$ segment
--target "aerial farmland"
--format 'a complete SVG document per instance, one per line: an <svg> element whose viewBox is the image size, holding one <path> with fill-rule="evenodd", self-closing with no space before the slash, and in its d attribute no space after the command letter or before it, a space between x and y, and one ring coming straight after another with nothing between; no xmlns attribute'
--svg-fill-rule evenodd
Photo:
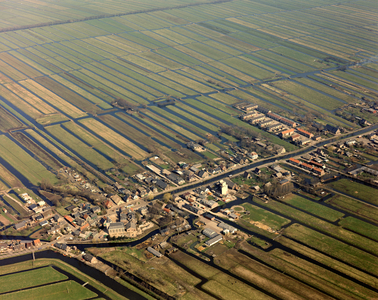
<svg viewBox="0 0 378 300"><path fill-rule="evenodd" d="M86 279L56 262L54 269L38 260L34 267L25 264L15 270L24 274L26 286L6 286L0 281L0 298L17 299L30 290L34 298L46 292L46 299L56 299L51 288L56 287L60 293L77 291L77 299L95 298L124 299L119 293L122 285L140 294L141 298L188 299L330 299L376 299L378 295L378 217L378 131L378 6L375 0L344 1L326 0L243 0L69 1L14 1L0 2L0 235L9 237L9 254L18 247L17 238L40 239L49 250L59 238L72 243L69 254L83 261L82 251L89 251L114 269L111 273L120 282L107 294L94 278L88 289L78 284ZM103 222L77 222L78 211L91 209ZM125 220L126 238L112 237L108 225ZM123 245L101 252L94 243L118 240ZM214 229L218 239L199 233L206 228ZM1 277L11 282L14 275L1 269ZM161 233L168 228L178 228L168 235ZM138 226L126 225L134 216ZM42 277L34 281L33 272L40 273ZM93 241L87 248L80 244L89 240ZM158 245L165 243L172 245L168 250Z"/></svg>

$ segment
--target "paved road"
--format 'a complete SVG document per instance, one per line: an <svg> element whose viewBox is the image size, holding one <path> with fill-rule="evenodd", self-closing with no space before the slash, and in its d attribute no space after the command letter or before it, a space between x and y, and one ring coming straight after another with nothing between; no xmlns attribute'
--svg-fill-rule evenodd
<svg viewBox="0 0 378 300"><path fill-rule="evenodd" d="M368 133L378 129L378 124L356 130L352 132L343 135L337 136L314 143L311 145L297 150L289 153L279 155L261 160L226 171L220 174L209 176L208 178L177 188L173 188L160 193L154 196L157 198L162 198L163 195L168 192L173 193L181 193L188 190L191 190L203 185L207 185L211 183L216 182L224 178L229 176L233 176L243 172L248 171L257 167L261 167L265 165L284 160L286 160L293 157L300 156L315 150L319 147L332 143Z"/></svg>

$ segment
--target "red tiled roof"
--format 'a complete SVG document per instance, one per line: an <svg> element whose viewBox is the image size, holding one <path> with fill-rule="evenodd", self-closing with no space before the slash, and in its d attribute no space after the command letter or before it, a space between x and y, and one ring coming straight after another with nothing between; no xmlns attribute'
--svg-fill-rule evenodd
<svg viewBox="0 0 378 300"><path fill-rule="evenodd" d="M300 164L301 164L301 161L298 160L293 158L290 158L289 160L295 163Z"/></svg>
<svg viewBox="0 0 378 300"><path fill-rule="evenodd" d="M309 164L305 163L302 163L302 166L307 167L305 168L313 169L313 166Z"/></svg>
<svg viewBox="0 0 378 300"><path fill-rule="evenodd" d="M296 130L292 128L293 129L288 129L284 131L281 132L281 134L285 134L288 133L293 132Z"/></svg>
<svg viewBox="0 0 378 300"><path fill-rule="evenodd" d="M309 132L299 128L297 130L300 132L305 134L309 136L313 135L313 134Z"/></svg>
<svg viewBox="0 0 378 300"><path fill-rule="evenodd" d="M84 225L80 227L80 231L82 231L87 228L89 227L89 223L85 223Z"/></svg>
<svg viewBox="0 0 378 300"><path fill-rule="evenodd" d="M322 167L322 164L319 163L312 160L311 159L310 163L317 166Z"/></svg>
<svg viewBox="0 0 378 300"><path fill-rule="evenodd" d="M68 222L72 223L73 221L73 219L68 215L64 216L64 217Z"/></svg>

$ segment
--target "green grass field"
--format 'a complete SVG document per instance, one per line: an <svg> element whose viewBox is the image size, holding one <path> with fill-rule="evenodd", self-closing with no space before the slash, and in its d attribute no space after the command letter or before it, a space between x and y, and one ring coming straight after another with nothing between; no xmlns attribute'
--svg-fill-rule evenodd
<svg viewBox="0 0 378 300"><path fill-rule="evenodd" d="M270 227L274 230L277 231L281 229L281 227L290 223L290 220L274 214L274 213L268 211L251 204L247 203L242 204L242 205L245 209L246 210L250 212L250 214L248 215L242 215L240 222L245 226L249 228L254 225L250 224L250 221L259 222Z"/></svg>
<svg viewBox="0 0 378 300"><path fill-rule="evenodd" d="M285 230L285 235L318 250L318 251L322 252L361 269L375 275L375 277L378 273L378 263L374 256L354 247L348 245L333 238L327 236L311 229L298 224L294 224Z"/></svg>
<svg viewBox="0 0 378 300"><path fill-rule="evenodd" d="M370 205L348 197L339 195L334 196L328 200L328 203L334 206L342 209L349 212L361 217L374 221L378 223L378 209L375 207Z"/></svg>
<svg viewBox="0 0 378 300"><path fill-rule="evenodd" d="M79 300L91 298L98 295L94 293L82 286L78 283L70 280L70 281L61 282L39 287L33 288L26 290L10 293L2 295L1 298L5 300L32 299L42 299L44 300L57 299L57 298L66 300Z"/></svg>
<svg viewBox="0 0 378 300"><path fill-rule="evenodd" d="M55 176L50 172L40 163L32 157L15 143L5 136L0 136L0 156L12 165L16 170L22 174L32 183L36 185L44 178L48 179L55 183L57 180Z"/></svg>
<svg viewBox="0 0 378 300"><path fill-rule="evenodd" d="M293 194L286 196L285 197L284 201L289 204L297 208L305 211L315 215L323 219L333 222L341 218L344 214L320 204L311 201L304 198L299 195Z"/></svg>
<svg viewBox="0 0 378 300"><path fill-rule="evenodd" d="M363 236L365 236L372 239L376 241L378 241L378 226L373 225L371 224L349 216L349 217L342 219L339 223L339 225L354 232L356 232Z"/></svg>
<svg viewBox="0 0 378 300"><path fill-rule="evenodd" d="M1 277L0 288L0 293L4 293L35 286L48 284L49 283L66 280L68 277L62 274L50 267L42 268L14 274L9 275L5 275Z"/></svg>
<svg viewBox="0 0 378 300"><path fill-rule="evenodd" d="M365 184L358 183L348 179L341 179L337 181L330 183L329 186L339 192L344 193L351 196L376 205L378 204L378 194L376 189L372 187L364 185Z"/></svg>
<svg viewBox="0 0 378 300"><path fill-rule="evenodd" d="M351 232L338 226L334 225L315 217L284 204L273 200L271 200L267 203L257 199L253 199L261 205L278 212L283 215L291 219L300 221L303 224L321 232L328 235L332 236L345 242L349 244L354 245L366 251L374 254L378 254L377 243L356 233Z"/></svg>

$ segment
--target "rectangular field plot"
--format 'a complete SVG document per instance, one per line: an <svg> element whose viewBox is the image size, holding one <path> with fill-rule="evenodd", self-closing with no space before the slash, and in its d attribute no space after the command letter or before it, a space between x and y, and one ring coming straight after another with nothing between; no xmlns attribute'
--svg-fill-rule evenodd
<svg viewBox="0 0 378 300"><path fill-rule="evenodd" d="M280 249L274 249L271 253L274 258L281 260L286 264L292 266L293 269L303 273L303 277L307 279L307 283L316 287L326 292L330 295L336 298L348 299L352 300L356 297L360 298L365 298L366 295L370 295L367 297L373 297L378 295L374 292L357 284L351 280L346 279L335 273L322 267L290 254ZM279 238L280 241L286 238ZM304 246L303 249L308 248Z"/></svg>
<svg viewBox="0 0 378 300"><path fill-rule="evenodd" d="M378 262L374 256L354 247L352 247L340 241L298 224L294 224L285 230L284 235L287 236L319 251L329 255L347 263L357 267L373 275L377 276L378 272Z"/></svg>
<svg viewBox="0 0 378 300"><path fill-rule="evenodd" d="M328 185L337 191L339 191L343 193L370 203L377 205L378 203L378 191L376 188L365 185L351 180L345 179L340 179L340 180L333 182L329 184Z"/></svg>
<svg viewBox="0 0 378 300"><path fill-rule="evenodd" d="M89 129L89 130L119 149L120 149L136 159L139 160L146 158L148 155L148 153L126 138L114 131L110 128L96 120L92 119L85 119L80 121L83 125Z"/></svg>
<svg viewBox="0 0 378 300"><path fill-rule="evenodd" d="M73 118L82 117L86 115L83 111L68 102L49 90L44 87L35 81L31 80L26 80L19 83L23 86L48 103L56 107L60 111L67 114Z"/></svg>
<svg viewBox="0 0 378 300"><path fill-rule="evenodd" d="M38 287L16 292L5 294L1 296L3 300L34 299L49 300L59 299L66 300L79 300L92 298L98 295L82 286L79 283L69 280L71 281L66 281L49 285Z"/></svg>
<svg viewBox="0 0 378 300"><path fill-rule="evenodd" d="M17 102L21 101L24 112L31 113L32 116L42 114L46 115L50 114L57 113L57 110L50 105L44 101L39 97L32 93L27 89L17 83L8 84L4 85L9 91L3 91L5 98L16 106L18 107ZM22 102L27 101L27 106ZM28 109L28 106L32 106L32 109ZM33 112L37 110L40 112ZM8 92L10 91L13 93Z"/></svg>
<svg viewBox="0 0 378 300"><path fill-rule="evenodd" d="M67 276L62 274L50 267L46 267L38 269L7 275L2 275L0 278L0 293L9 292L15 290L22 289L39 285L43 285L49 283L60 281L67 279Z"/></svg>
<svg viewBox="0 0 378 300"><path fill-rule="evenodd" d="M378 284L378 280L373 276L368 274L363 271L353 267L350 264L340 261L317 250L313 249L284 236L277 237L277 241L283 245L292 249L303 255L312 259L317 262L349 276L361 282L365 283L369 286L375 286ZM331 277L327 276L328 282L331 280L334 282L335 278L337 280L336 276ZM330 287L331 291L335 291L333 283ZM323 287L329 284L324 284L318 287ZM289 268L291 268L293 264L289 264ZM304 269L300 268L301 272ZM350 284L346 286L352 286Z"/></svg>
<svg viewBox="0 0 378 300"><path fill-rule="evenodd" d="M376 240L374 241L378 241L378 225L373 225L369 223L360 220L350 216L341 220L339 223L341 226L359 234L370 238Z"/></svg>
<svg viewBox="0 0 378 300"><path fill-rule="evenodd" d="M243 225L249 228L255 224L257 226L260 224L265 227L269 227L273 230L276 231L280 230L282 226L288 225L291 221L288 219L282 217L263 209L251 204L245 203L241 205L245 208L244 209L250 212L250 214L242 216L240 220Z"/></svg>
<svg viewBox="0 0 378 300"><path fill-rule="evenodd" d="M33 153L37 157L43 162L47 164L51 168L56 170L62 167L62 164L49 153L42 148L37 144L21 132L16 132L11 134L13 138L14 138L20 143Z"/></svg>
<svg viewBox="0 0 378 300"><path fill-rule="evenodd" d="M296 96L297 96L310 103L312 103L320 107L325 109L332 110L337 108L343 105L343 102L339 101L334 98L325 95L309 87L304 86L294 82L286 80L283 80L278 82L273 83L272 85L284 90Z"/></svg>
<svg viewBox="0 0 378 300"><path fill-rule="evenodd" d="M287 276L286 273L283 273L253 259L234 250L229 251L217 256L216 264L223 268L228 269L231 273L236 275L251 283L261 287L280 298L287 299L302 299L301 297L308 299L327 299L331 299L321 292L310 288L303 283L293 278L295 276ZM276 260L273 256L272 260Z"/></svg>
<svg viewBox="0 0 378 300"><path fill-rule="evenodd" d="M181 263L198 275L206 278L211 280L207 283L207 287L204 289L220 295L224 293L235 296L236 291L239 290L240 291L237 296L237 299L249 299L250 296L254 299L271 299L264 294L245 284L233 277L229 275L223 273L219 270L215 268L208 265L200 260L186 254L180 251L178 251L172 255L173 258ZM231 279L234 284L230 287L225 287L228 286L226 282L230 281ZM215 291L211 288L216 285L217 289Z"/></svg>
<svg viewBox="0 0 378 300"><path fill-rule="evenodd" d="M131 125L129 125L133 123L128 124L117 118L109 115L100 116L100 120L111 127L120 131L121 132L127 132L128 137L129 137L136 142L142 145L151 152L154 152L155 149L164 153L170 149L161 144L160 144L150 137L146 136L135 127L135 128Z"/></svg>
<svg viewBox="0 0 378 300"><path fill-rule="evenodd" d="M63 128L59 125L54 125L46 127L47 131L49 132L58 140L80 156L91 162L100 168L104 170L111 168L114 165L102 155L82 141L80 138L76 137Z"/></svg>
<svg viewBox="0 0 378 300"><path fill-rule="evenodd" d="M36 79L36 83L37 82L57 95L74 105L85 111L95 113L100 109L98 107L80 95L61 84L48 77L41 77Z"/></svg>
<svg viewBox="0 0 378 300"><path fill-rule="evenodd" d="M160 75L165 77L182 85L194 90L198 93L206 93L214 91L214 88L208 86L196 81L184 76L180 75L176 72L171 71L168 71L160 73Z"/></svg>
<svg viewBox="0 0 378 300"><path fill-rule="evenodd" d="M19 128L24 126L24 124L14 116L10 113L1 107L0 108L0 130L4 131L4 132L11 129Z"/></svg>
<svg viewBox="0 0 378 300"><path fill-rule="evenodd" d="M13 187L20 186L22 185L18 178L14 175L2 165L0 163L0 177L3 183L4 183L9 187Z"/></svg>
<svg viewBox="0 0 378 300"><path fill-rule="evenodd" d="M254 200L261 205L279 213L293 220L296 220L304 224L328 235L332 236L349 244L357 247L375 255L377 255L378 251L378 243L345 229L327 222L284 204L276 201L271 200L267 204L258 199Z"/></svg>
<svg viewBox="0 0 378 300"><path fill-rule="evenodd" d="M364 218L374 221L378 223L378 208L376 208L376 207L348 197L340 195L335 195L335 196L328 200L326 201L331 205Z"/></svg>
<svg viewBox="0 0 378 300"><path fill-rule="evenodd" d="M28 179L32 183L36 185L43 179L49 179L53 183L57 182L56 177L51 173L40 163L33 158L16 144L5 136L0 136L0 152L1 157L11 164L17 171Z"/></svg>
<svg viewBox="0 0 378 300"><path fill-rule="evenodd" d="M193 124L187 121L182 120L182 118L163 109L155 107L152 107L153 112L146 112L147 115L153 118L157 121L163 123L161 124L167 125L178 134L182 135L188 138L189 140L194 141L205 137L206 132L204 130L200 129Z"/></svg>
<svg viewBox="0 0 378 300"><path fill-rule="evenodd" d="M301 210L305 211L332 222L334 222L344 216L344 214L342 213L327 207L318 203L313 202L304 198L299 195L291 194L292 195L285 196L284 202L289 204Z"/></svg>
<svg viewBox="0 0 378 300"><path fill-rule="evenodd" d="M307 78L299 78L295 80L299 82L300 82L312 88L344 101L347 103L355 103L357 99L345 93L343 93L339 91L334 88L330 87L325 84L323 84Z"/></svg>

